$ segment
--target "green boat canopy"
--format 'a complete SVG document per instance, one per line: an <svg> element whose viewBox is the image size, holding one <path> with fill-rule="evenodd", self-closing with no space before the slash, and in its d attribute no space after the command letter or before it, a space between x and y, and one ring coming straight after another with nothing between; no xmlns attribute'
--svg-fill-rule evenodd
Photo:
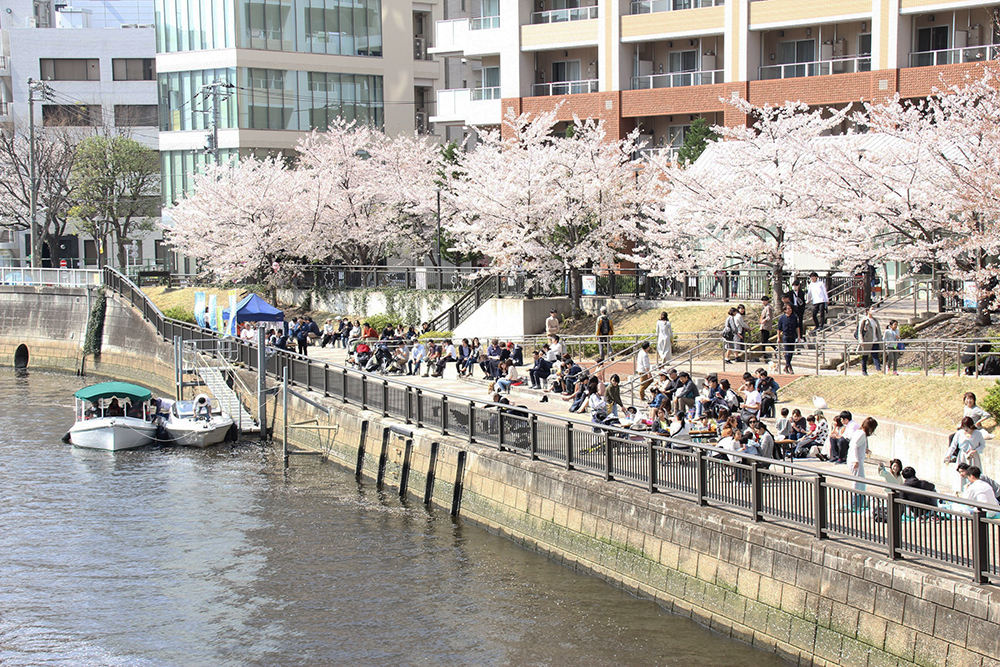
<svg viewBox="0 0 1000 667"><path fill-rule="evenodd" d="M143 387L123 382L108 382L98 384L78 390L75 394L76 398L87 401L93 401L115 397L129 399L134 402L145 402L151 398L151 392Z"/></svg>

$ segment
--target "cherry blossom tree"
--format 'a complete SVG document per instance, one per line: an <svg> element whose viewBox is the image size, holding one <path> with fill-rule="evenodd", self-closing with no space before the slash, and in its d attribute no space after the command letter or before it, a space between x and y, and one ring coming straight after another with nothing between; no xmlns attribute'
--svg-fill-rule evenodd
<svg viewBox="0 0 1000 667"><path fill-rule="evenodd" d="M419 137L389 137L371 127L338 120L324 132L315 131L300 142L298 170L308 190L296 207L307 232L301 241L303 254L315 258L335 257L351 264L373 264L394 253L421 256L429 253L433 240L434 201L438 148Z"/></svg>
<svg viewBox="0 0 1000 667"><path fill-rule="evenodd" d="M170 210L171 223L165 230L172 248L198 261L223 281L238 281L248 279L266 283L273 274L272 263L300 254L301 243L306 233L295 202L301 202L308 188L296 172L287 169L281 157L254 158L248 157L231 166L211 166L202 174L195 176L193 193Z"/></svg>
<svg viewBox="0 0 1000 667"><path fill-rule="evenodd" d="M450 212L447 230L458 252L480 251L492 261L486 273L502 274L520 270L531 272L531 283L546 283L568 270L571 276L571 294L578 305L580 296L580 269L589 266L609 266L629 251L628 244L634 237L641 187L630 158L636 149L634 135L620 141L608 138L603 122L574 120L574 133L568 138L553 136L556 116L555 110L535 116L510 114L503 120L511 136L505 140L499 131L484 132L476 149L461 156L455 174L448 182Z"/></svg>
<svg viewBox="0 0 1000 667"><path fill-rule="evenodd" d="M644 245L636 250L642 264L661 274L674 274L694 269L690 264L678 265L677 256L686 252L700 268L721 269L738 261L769 267L778 303L784 282L786 262L793 249L829 257L841 257L854 240L834 234L824 196L824 161L818 139L842 125L849 111L811 110L803 103L756 107L734 95L728 102L755 121L747 127L713 127L722 140L711 144L700 160L691 165L680 165L654 159L650 165L671 187L671 193L663 202L647 207L648 216L657 222L646 231Z"/></svg>

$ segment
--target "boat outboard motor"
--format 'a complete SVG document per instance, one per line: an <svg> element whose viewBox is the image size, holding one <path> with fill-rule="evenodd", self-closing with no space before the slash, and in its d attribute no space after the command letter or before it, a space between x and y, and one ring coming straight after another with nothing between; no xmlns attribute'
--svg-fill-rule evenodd
<svg viewBox="0 0 1000 667"><path fill-rule="evenodd" d="M211 421L211 400L207 394L198 394L194 400L194 409L195 418L199 418L203 417L207 421Z"/></svg>

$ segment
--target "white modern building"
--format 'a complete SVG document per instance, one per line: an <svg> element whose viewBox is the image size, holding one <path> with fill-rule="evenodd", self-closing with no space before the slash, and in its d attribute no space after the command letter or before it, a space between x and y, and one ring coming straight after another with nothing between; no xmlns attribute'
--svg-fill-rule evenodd
<svg viewBox="0 0 1000 667"><path fill-rule="evenodd" d="M35 126L41 130L51 125L109 129L126 133L155 150L158 145L154 15L152 0L0 0L0 123L19 132L29 124L29 79L44 82L50 92L35 104ZM77 259L77 265L97 265L99 244L92 239L85 239L70 231L61 241L62 253ZM30 255L30 233L0 233L0 257L16 258ZM142 258L150 262L163 253L157 232L137 242L136 247ZM115 254L108 252L111 264Z"/></svg>
<svg viewBox="0 0 1000 667"><path fill-rule="evenodd" d="M212 3L189 0L156 0L157 60L160 112L160 143L164 201L168 206L189 190L192 176L210 160L228 160L252 154L292 154L299 137L315 128L322 129L336 116L371 124L390 134L435 133L430 120L443 66L432 58L435 22L443 18L443 0L281 0L218 0ZM218 96L218 156L205 151L216 96L203 94L203 86L218 81L224 85Z"/></svg>

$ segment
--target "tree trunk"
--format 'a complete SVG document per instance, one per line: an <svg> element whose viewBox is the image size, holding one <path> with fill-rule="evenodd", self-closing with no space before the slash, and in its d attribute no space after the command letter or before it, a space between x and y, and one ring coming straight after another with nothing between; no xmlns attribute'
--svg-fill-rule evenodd
<svg viewBox="0 0 1000 667"><path fill-rule="evenodd" d="M784 277L783 262L779 261L772 265L771 275L773 294L773 301L775 313L779 315L783 313L782 309L783 283Z"/></svg>
<svg viewBox="0 0 1000 667"><path fill-rule="evenodd" d="M574 314L581 312L582 308L582 276L578 267L570 267L570 279L569 283L570 295L573 305Z"/></svg>

